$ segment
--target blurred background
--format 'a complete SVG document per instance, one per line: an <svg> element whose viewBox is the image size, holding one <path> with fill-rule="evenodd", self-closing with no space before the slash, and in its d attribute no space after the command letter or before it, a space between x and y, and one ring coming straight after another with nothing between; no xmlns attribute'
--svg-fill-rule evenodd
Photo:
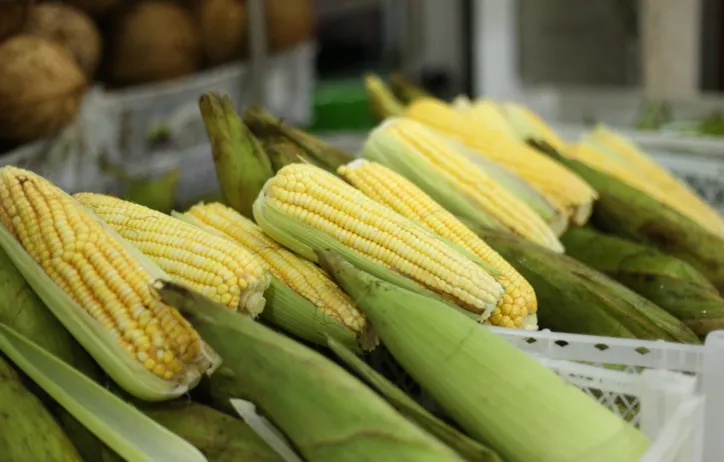
<svg viewBox="0 0 724 462"><path fill-rule="evenodd" d="M599 120L632 132L633 138L658 151L718 155L722 150L718 136L724 132L719 111L724 84L724 6L718 0L227 0L76 0L56 1L0 0L0 161L38 170L69 190L95 190L131 194L135 188L146 188L150 179L175 184L175 201L196 199L215 184L206 135L197 106L198 96L211 90L228 94L239 110L250 104L262 104L289 123L301 126L353 149L364 131L376 125L367 105L362 74L400 72L438 97L449 100L458 95L520 101L541 114L565 134L574 135Z"/></svg>

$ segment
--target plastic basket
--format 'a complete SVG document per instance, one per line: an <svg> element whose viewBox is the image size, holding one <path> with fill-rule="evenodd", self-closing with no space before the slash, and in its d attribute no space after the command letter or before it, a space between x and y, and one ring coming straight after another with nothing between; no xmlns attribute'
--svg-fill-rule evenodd
<svg viewBox="0 0 724 462"><path fill-rule="evenodd" d="M554 333L546 330L534 332L492 327L480 327L488 328L554 371L568 382L578 387L620 416L636 425L653 440L653 444L641 462L704 462L724 460L724 443L720 443L717 429L721 429L724 404L719 405L724 394L724 368L720 359L724 353L724 331L710 334L705 346L686 345L660 341L637 340ZM387 352L383 351L370 357L370 364L390 379L433 413L441 413L432 398L423 391Z"/></svg>

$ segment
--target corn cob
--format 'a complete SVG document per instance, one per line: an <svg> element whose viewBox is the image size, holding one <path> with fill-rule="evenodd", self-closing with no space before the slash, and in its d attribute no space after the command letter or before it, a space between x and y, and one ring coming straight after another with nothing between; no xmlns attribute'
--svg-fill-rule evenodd
<svg viewBox="0 0 724 462"><path fill-rule="evenodd" d="M523 142L530 139L544 142L554 149L560 152L566 149L567 143L536 113L524 106L516 103L504 103L497 105L513 130ZM485 104L485 102L481 102L478 104Z"/></svg>
<svg viewBox="0 0 724 462"><path fill-rule="evenodd" d="M497 280L506 291L491 316L486 322L497 326L536 329L537 302L534 290L527 281L498 254L454 216L408 180L382 165L361 159L339 168L338 174L349 183L372 199L391 208L401 215L426 227L440 236L464 248L495 268L499 273Z"/></svg>
<svg viewBox="0 0 724 462"><path fill-rule="evenodd" d="M431 97L432 95L422 87L416 84L400 73L391 73L389 77L394 95L402 101L408 103L419 98Z"/></svg>
<svg viewBox="0 0 724 462"><path fill-rule="evenodd" d="M173 278L234 311L238 309L253 316L260 314L265 305L264 292L269 286L270 277L259 258L246 249L233 245L225 239L164 214L114 197L92 193L77 193L73 197L91 210L117 232L155 262Z"/></svg>
<svg viewBox="0 0 724 462"><path fill-rule="evenodd" d="M210 232L215 233L234 242L255 254L275 278L314 305L315 310L309 315L314 318L317 331L331 333L329 324L341 325L357 334L361 334L365 325L365 320L351 299L337 287L317 265L289 251L268 236L254 223L227 206L219 203L197 204L180 217ZM268 301L262 318L278 325L279 318L273 319L266 314L272 314L277 309L285 311L298 310L299 306L275 307L273 298ZM325 336L306 335L298 330L303 326L282 326L308 340L326 344Z"/></svg>
<svg viewBox="0 0 724 462"><path fill-rule="evenodd" d="M585 144L605 154L610 163L617 163L623 168L630 171L630 175L620 177L639 189L642 183L650 185L659 191L657 199L668 205L697 222L702 226L720 237L724 237L724 219L705 201L700 197L687 185L653 160L630 141L603 126L599 125L584 137ZM635 183L630 182L631 177L635 179Z"/></svg>
<svg viewBox="0 0 724 462"><path fill-rule="evenodd" d="M363 156L368 159L383 164L410 180L452 213L487 225L502 226L520 236L556 251L562 252L563 248L553 232L540 217L524 203L502 187L493 176L488 174L458 151L452 143L420 123L410 119L398 118L388 120L370 134L363 149Z"/></svg>
<svg viewBox="0 0 724 462"><path fill-rule="evenodd" d="M495 102L491 100L477 100L473 102L466 97L459 96L452 102L452 106L459 112L482 126L487 130L491 130L498 131L512 137L517 137L517 135Z"/></svg>
<svg viewBox="0 0 724 462"><path fill-rule="evenodd" d="M198 294L192 294L175 284L165 282L157 286L163 300L181 310L201 333L210 340L224 358L233 373L243 378L247 399L260 407L289 439L307 461L357 462L361 459L402 462L457 462L463 460L450 449L398 413L378 395L341 367L324 356L244 316L234 316ZM288 384L270 389L270 381ZM310 420L309 415L319 416Z"/></svg>
<svg viewBox="0 0 724 462"><path fill-rule="evenodd" d="M41 177L31 172L8 166L0 170L0 244L45 304L116 382L130 393L145 399L163 399L182 394L197 383L202 373L218 366L218 358L203 342L191 327L176 311L157 300L150 286L154 279L167 275L75 200Z"/></svg>
<svg viewBox="0 0 724 462"><path fill-rule="evenodd" d="M356 299L392 355L422 388L428 392L452 419L472 437L489 445L508 462L554 462L583 459L590 462L637 462L651 444L649 438L579 389L570 385L552 371L492 332L475 326L470 320L456 312L446 313L440 302L385 282L363 271L333 252L320 251L320 262L347 293Z"/></svg>
<svg viewBox="0 0 724 462"><path fill-rule="evenodd" d="M265 186L255 204L254 213L256 221L267 234L282 244L313 261L318 257L314 251L319 246L337 249L376 273L418 290L422 287L439 295L484 320L489 317L503 293L503 288L483 267L488 266L483 261L474 262L432 233L373 200L335 176L318 168L304 164L291 164L280 170Z"/></svg>
<svg viewBox="0 0 724 462"><path fill-rule="evenodd" d="M489 130L442 102L430 99L424 100L420 99L415 101L408 106L404 115L427 125L456 140L477 153L499 163L515 173L534 187L550 202L558 207L566 210L574 223L583 225L589 218L593 202L597 196L595 191L579 177L564 167L549 159L532 147L499 131Z"/></svg>

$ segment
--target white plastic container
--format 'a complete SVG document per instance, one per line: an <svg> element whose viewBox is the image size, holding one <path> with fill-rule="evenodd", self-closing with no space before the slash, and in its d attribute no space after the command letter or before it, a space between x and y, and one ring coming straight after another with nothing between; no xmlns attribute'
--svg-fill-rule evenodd
<svg viewBox="0 0 724 462"><path fill-rule="evenodd" d="M533 357L622 417L636 425L654 442L640 462L724 462L724 439L720 436L724 425L724 349L724 331L710 333L704 346L679 344L662 341L637 340L555 333L547 330L534 332L485 326ZM432 412L438 411L433 400L386 354L378 354L370 360L370 364L411 395Z"/></svg>

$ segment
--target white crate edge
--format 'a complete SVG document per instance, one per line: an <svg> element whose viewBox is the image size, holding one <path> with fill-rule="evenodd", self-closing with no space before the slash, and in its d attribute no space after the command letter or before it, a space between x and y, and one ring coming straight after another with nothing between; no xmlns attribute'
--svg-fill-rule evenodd
<svg viewBox="0 0 724 462"><path fill-rule="evenodd" d="M719 430L724 427L724 331L716 331L709 334L704 345L687 345L662 341L638 340L559 333L548 331L525 331L485 326L492 331L562 375L578 372L584 378L604 381L599 386L622 390L639 388L635 395L642 399L641 425L646 434L657 436L651 448L641 462L719 462L724 459L724 443ZM641 374L608 370L574 362L581 361L599 364L615 364L647 368ZM649 353L641 354L640 349L646 349ZM683 371L694 375L682 375ZM596 348L605 344L605 349Z"/></svg>

